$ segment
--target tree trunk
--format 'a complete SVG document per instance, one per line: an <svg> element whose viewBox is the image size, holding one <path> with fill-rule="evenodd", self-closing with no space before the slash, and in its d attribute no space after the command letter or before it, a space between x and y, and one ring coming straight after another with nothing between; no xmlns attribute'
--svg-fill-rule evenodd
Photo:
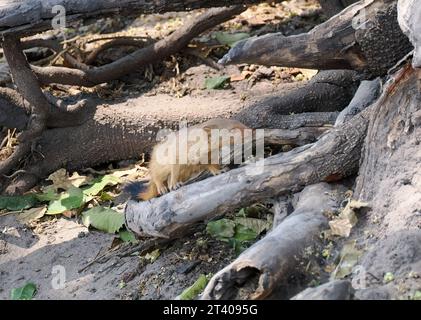
<svg viewBox="0 0 421 320"><path fill-rule="evenodd" d="M419 247L421 234L419 228L421 224L420 210L421 210L421 88L414 70L407 67L399 82L390 89L390 93L386 96L382 103L377 105L372 114L363 152L361 166L356 184L355 197L363 201L368 202L371 210L367 213L361 228L374 236L371 245L362 262L364 273L353 280L359 283L357 295L361 298L389 298L396 299L402 296L405 292L399 292L395 286L388 285L375 279L383 279L384 274L390 271L395 277L394 283L403 283L411 271L420 272L421 254ZM406 286L405 291L414 292L418 288Z"/></svg>

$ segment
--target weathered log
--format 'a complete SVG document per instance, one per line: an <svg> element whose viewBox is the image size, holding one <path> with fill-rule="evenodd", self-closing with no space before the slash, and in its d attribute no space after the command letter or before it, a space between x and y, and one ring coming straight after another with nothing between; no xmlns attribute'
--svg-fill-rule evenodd
<svg viewBox="0 0 421 320"><path fill-rule="evenodd" d="M299 196L299 200L292 214L283 221L272 231L241 254L236 260L213 276L203 293L202 299L229 299L235 297L239 289L254 278L259 282L249 297L251 299L262 299L270 295L275 288L279 285L280 281L287 279L292 273L297 271L299 264L305 260L303 256L306 247L316 247L320 237L320 232L328 226L328 221L324 214L327 210L331 212L337 210L343 197L344 187L335 187L325 183L321 183L305 187Z"/></svg>
<svg viewBox="0 0 421 320"><path fill-rule="evenodd" d="M351 282L347 280L335 280L323 284L318 286L314 288L308 288L291 298L291 300L349 300L353 298L354 290L352 287Z"/></svg>
<svg viewBox="0 0 421 320"><path fill-rule="evenodd" d="M412 49L412 45L400 29L397 20L396 0L380 0L367 2L360 1L348 7L327 21L319 25L307 33L286 37L279 33L270 34L241 41L220 60L221 64L242 63L251 63L267 65L274 65L315 69L354 69L365 73L370 76L376 76L384 74Z"/></svg>
<svg viewBox="0 0 421 320"><path fill-rule="evenodd" d="M109 15L123 14L162 13L173 11L187 11L200 8L221 7L233 5L255 4L263 1L261 0L217 0L213 1L203 0L168 1L160 0L156 1L144 0L140 1L134 0L124 0L120 1L106 0L54 0L46 2L41 0L31 0L23 2L18 0L9 0L0 4L0 38L7 33L20 33L21 36L35 34L47 30L52 29L51 21L58 13L51 10L56 5L60 5L65 8L66 22L71 22L78 19L99 16L103 17Z"/></svg>
<svg viewBox="0 0 421 320"><path fill-rule="evenodd" d="M353 98L349 104L345 109L341 111L335 123L335 126L339 126L363 110L374 102L378 97L380 93L382 84L380 78L375 79L370 81L362 81L360 85Z"/></svg>
<svg viewBox="0 0 421 320"><path fill-rule="evenodd" d="M316 143L297 148L289 152L277 155L258 161L252 165L247 165L190 185L185 186L158 198L143 202L129 201L126 208L126 226L136 234L168 238L174 238L183 234L191 224L211 218L224 212L287 193L301 190L303 186L323 181L336 181L357 171L361 148L368 122L367 117L371 109L368 108L343 125L330 131L319 139Z"/></svg>
<svg viewBox="0 0 421 320"><path fill-rule="evenodd" d="M349 70L329 70L327 71L321 71L310 80L306 86L293 86L290 90L288 85L285 86L286 91L279 94L271 95L265 99L260 100L252 106L256 109L256 115L260 115L263 109L270 113L282 115L315 112L329 112L340 111L347 106L354 95L361 81L361 77L357 72ZM265 119L264 122L270 121L270 119Z"/></svg>
<svg viewBox="0 0 421 320"><path fill-rule="evenodd" d="M414 47L413 66L415 68L421 68L421 3L417 0L398 0L398 19L399 25L403 31L408 37Z"/></svg>

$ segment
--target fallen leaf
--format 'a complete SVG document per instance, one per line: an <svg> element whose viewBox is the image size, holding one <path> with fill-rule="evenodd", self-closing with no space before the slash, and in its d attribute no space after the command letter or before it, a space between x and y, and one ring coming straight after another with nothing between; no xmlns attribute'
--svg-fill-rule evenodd
<svg viewBox="0 0 421 320"><path fill-rule="evenodd" d="M67 190L72 186L75 187L79 187L83 185L89 184L90 180L92 180L92 178L85 176L81 176L76 172L74 172L69 178L67 171L64 169L60 169L50 175L46 180L52 181L53 182L53 186L56 191L60 189Z"/></svg>
<svg viewBox="0 0 421 320"><path fill-rule="evenodd" d="M110 233L114 233L121 229L124 223L124 215L114 210L97 206L83 213L82 214L82 223L87 227L91 226L99 230L104 231Z"/></svg>
<svg viewBox="0 0 421 320"><path fill-rule="evenodd" d="M21 222L26 224L27 223L37 220L44 216L47 210L48 209L44 206L45 207L36 208L32 208L24 211L17 215L17 219Z"/></svg>
<svg viewBox="0 0 421 320"><path fill-rule="evenodd" d="M227 219L222 219L215 221L211 221L207 224L206 229L206 230L210 235L219 240L223 241L227 241L227 239L231 238L234 236L235 232L235 222L231 220Z"/></svg>
<svg viewBox="0 0 421 320"><path fill-rule="evenodd" d="M32 299L37 289L36 290L36 285L32 283L28 283L22 287L12 289L11 294L11 299L14 300L28 300Z"/></svg>
<svg viewBox="0 0 421 320"><path fill-rule="evenodd" d="M117 177L111 174L112 175L107 175L97 178L92 181L92 185L83 189L83 193L88 196L93 197L91 196L95 196L98 194L107 186L113 186L119 183L120 179Z"/></svg>
<svg viewBox="0 0 421 320"><path fill-rule="evenodd" d="M0 209L6 209L10 211L17 211L25 209L28 209L32 207L38 203L38 201L37 197L33 194L26 194L28 195L14 196L0 196Z"/></svg>
<svg viewBox="0 0 421 320"><path fill-rule="evenodd" d="M255 218L244 218L238 217L234 219L234 223L243 225L243 226L252 230L258 235L262 233L263 231L268 230L272 227L268 220L259 219Z"/></svg>
<svg viewBox="0 0 421 320"><path fill-rule="evenodd" d="M180 294L178 298L181 300L192 300L198 296L205 288L211 276L212 275L207 275L201 274L197 280L190 287L186 289Z"/></svg>
<svg viewBox="0 0 421 320"><path fill-rule="evenodd" d="M342 249L340 255L340 260L337 266L331 276L333 280L334 279L342 279L348 275L351 274L353 267L357 264L359 259L362 254L362 251L356 249L354 241L345 244Z"/></svg>
<svg viewBox="0 0 421 320"><path fill-rule="evenodd" d="M342 211L337 218L329 222L329 225L332 232L332 235L336 235L344 237L349 237L353 226L357 223L358 220L355 211L365 207L368 207L368 203L366 203L354 200L351 200Z"/></svg>
<svg viewBox="0 0 421 320"><path fill-rule="evenodd" d="M51 201L56 200L60 197L59 196L55 191L55 190L54 186L47 186L42 190L43 192L35 195L38 200L42 202L47 202Z"/></svg>
<svg viewBox="0 0 421 320"><path fill-rule="evenodd" d="M119 237L122 241L131 243L135 243L134 244L139 242L136 238L134 234L131 232L127 230L120 230L119 233Z"/></svg>
<svg viewBox="0 0 421 320"><path fill-rule="evenodd" d="M230 76L230 80L231 82L235 82L244 80L248 77L254 73L250 71L242 71L241 74L236 75L232 75Z"/></svg>
<svg viewBox="0 0 421 320"><path fill-rule="evenodd" d="M86 203L82 189L70 185L68 191L64 192L60 195L58 199L51 202L48 207L47 214L52 215L56 214L60 214L66 211L79 208Z"/></svg>
<svg viewBox="0 0 421 320"><path fill-rule="evenodd" d="M229 81L230 77L228 76L219 76L217 77L209 78L205 80L205 85L206 89L210 90L211 89L222 89L227 82Z"/></svg>

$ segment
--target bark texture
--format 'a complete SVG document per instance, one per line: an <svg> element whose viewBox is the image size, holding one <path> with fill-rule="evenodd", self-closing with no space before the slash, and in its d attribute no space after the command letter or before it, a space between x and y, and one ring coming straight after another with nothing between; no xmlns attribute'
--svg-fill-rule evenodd
<svg viewBox="0 0 421 320"><path fill-rule="evenodd" d="M337 210L343 197L343 192L347 190L343 187L336 188L326 183L321 183L305 187L301 194L294 211L272 231L245 251L233 262L213 276L203 293L202 299L229 299L234 297L243 286L257 277L258 283L255 290L250 295L249 299L262 299L270 295L274 289L292 273L296 272L303 260L303 256L306 247L316 247L320 237L320 232L327 227L328 221L323 212Z"/></svg>
<svg viewBox="0 0 421 320"><path fill-rule="evenodd" d="M369 76L376 76L384 74L412 49L412 45L399 27L397 20L397 2L392 0L383 0L368 2L360 1L348 7L327 21L317 26L307 33L286 37L279 33L270 34L241 41L221 59L219 63L251 63L267 65L275 65L293 67L303 67L313 69L354 69L365 73Z"/></svg>

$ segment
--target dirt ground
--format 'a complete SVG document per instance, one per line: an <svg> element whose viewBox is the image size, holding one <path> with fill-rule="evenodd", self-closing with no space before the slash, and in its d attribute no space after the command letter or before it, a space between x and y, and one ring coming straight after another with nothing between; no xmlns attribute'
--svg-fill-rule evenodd
<svg viewBox="0 0 421 320"><path fill-rule="evenodd" d="M47 216L27 226L17 219L17 213L0 213L0 299L9 299L11 290L30 282L37 285L36 299L173 299L198 279L200 275L215 273L233 260L237 254L231 246L213 238L205 231L205 223L198 225L193 234L160 247L153 259L145 262L145 254L139 255L138 245L118 244L117 235L104 233L84 226L80 217ZM280 91L301 81L311 78L312 71L289 68L248 66L229 66L217 71L200 58L179 54L159 64L137 71L132 75L92 89L62 86L52 86L48 89L57 93L61 88L76 94L83 91L96 94L104 100L104 105L116 109L133 105L153 105L158 109L170 106L175 109L195 106L196 111L214 104L218 106L214 111L233 109L237 106ZM365 253L361 263L374 279L369 285L370 289L359 286L358 274L352 274L353 286L359 290L356 296L363 299L378 298L413 299L421 289L421 247L420 220L421 208L407 208L402 200L406 195L396 194L396 201L379 216L366 215L361 217L352 238ZM262 5L253 7L231 21L224 24L224 28L256 35L276 31L288 35L309 30L321 20L318 4L312 0L294 0L274 6ZM172 13L139 17L130 21L120 18L76 26L77 32L120 33L161 37L178 27L185 18L198 13ZM297 271L296 279L288 279L291 287L280 297L289 298L300 289L326 281L345 241L339 240L330 247L331 256L317 266L316 273L306 276ZM237 76L247 74L234 81L224 90L206 90L203 85L206 78L223 75ZM406 192L420 200L421 180L419 170L413 177L406 191L400 187L396 192ZM99 64L115 59L122 54L119 49L100 55ZM57 269L64 267L65 288L57 288ZM400 281L383 284L383 275L389 271ZM419 156L419 148L412 147L412 156ZM119 199L120 208L124 207L125 197ZM107 259L94 260L108 252ZM322 260L319 252L314 259L317 263ZM371 269L380 264L384 265L383 270ZM126 163L119 163L118 167L125 167ZM202 36L208 38L211 32Z"/></svg>

